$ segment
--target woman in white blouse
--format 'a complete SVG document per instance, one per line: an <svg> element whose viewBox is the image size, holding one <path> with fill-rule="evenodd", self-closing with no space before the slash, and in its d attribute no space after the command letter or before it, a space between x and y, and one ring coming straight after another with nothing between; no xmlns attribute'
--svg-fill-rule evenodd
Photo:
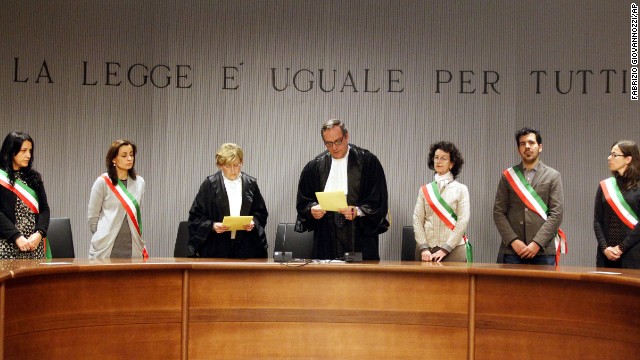
<svg viewBox="0 0 640 360"><path fill-rule="evenodd" d="M190 236L189 243L190 257L219 258L267 258L267 241L265 231L268 215L267 209L259 188L256 179L241 171L243 163L243 151L238 145L231 143L225 143L216 151L216 165L220 171L207 177L202 183L190 209L188 223ZM242 230L233 231L222 222L225 216L253 216L252 221L244 226Z"/></svg>
<svg viewBox="0 0 640 360"><path fill-rule="evenodd" d="M417 201L413 216L413 225L417 247L416 251L422 261L449 261L466 262L465 240L464 236L470 215L469 195L467 187L455 180L460 173L464 162L462 155L453 143L443 141L431 145L429 154L428 167L435 172L434 181L426 184L419 189Z"/></svg>

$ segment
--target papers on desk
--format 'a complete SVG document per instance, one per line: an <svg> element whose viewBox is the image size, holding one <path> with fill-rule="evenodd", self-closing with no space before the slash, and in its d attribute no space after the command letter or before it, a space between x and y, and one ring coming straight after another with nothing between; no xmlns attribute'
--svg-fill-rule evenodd
<svg viewBox="0 0 640 360"><path fill-rule="evenodd" d="M244 230L244 226L250 224L253 218L253 216L225 216L222 222L224 225L229 227L231 231L238 230Z"/></svg>
<svg viewBox="0 0 640 360"><path fill-rule="evenodd" d="M315 193L319 203L323 210L328 211L337 211L340 209L346 208L348 207L344 191L331 191L329 192L317 192Z"/></svg>

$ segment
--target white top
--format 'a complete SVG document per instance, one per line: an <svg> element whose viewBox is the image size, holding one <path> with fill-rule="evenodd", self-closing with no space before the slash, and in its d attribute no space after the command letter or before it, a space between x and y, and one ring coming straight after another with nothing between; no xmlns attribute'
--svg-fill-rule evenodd
<svg viewBox="0 0 640 360"><path fill-rule="evenodd" d="M87 214L88 218L88 222L92 235L89 253L89 258L109 258L116 238L126 216L128 225L131 230L132 240L132 258L142 258L142 251L145 245L143 240L135 229L131 219L127 216L124 208L121 203L102 177L102 175L96 179L91 190ZM140 176L136 176L136 181L129 177L126 186L127 189L141 206L143 195L145 191L145 184L144 179Z"/></svg>
<svg viewBox="0 0 640 360"><path fill-rule="evenodd" d="M325 186L324 191L336 191L343 190L345 194L348 194L348 175L347 177L349 148L344 158L338 159L332 158L331 169Z"/></svg>
<svg viewBox="0 0 640 360"><path fill-rule="evenodd" d="M242 203L242 180L240 176L235 180L230 180L223 176L224 183L228 198L229 202L230 214L232 216L240 216L240 212Z"/></svg>
<svg viewBox="0 0 640 360"><path fill-rule="evenodd" d="M228 180L223 174L223 179L229 202L230 216L240 216L240 212L242 203L242 184L241 173L236 180ZM235 240L236 234L236 229L231 232L231 238Z"/></svg>

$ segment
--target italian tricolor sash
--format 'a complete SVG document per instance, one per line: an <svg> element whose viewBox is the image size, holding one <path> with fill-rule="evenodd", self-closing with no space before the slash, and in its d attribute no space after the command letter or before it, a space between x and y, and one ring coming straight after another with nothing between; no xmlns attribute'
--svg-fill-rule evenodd
<svg viewBox="0 0 640 360"><path fill-rule="evenodd" d="M507 169L503 172L509 184L526 206L529 209L533 211L540 216L546 221L547 217L548 207L536 192L526 179L520 168L516 167L512 167ZM559 265L560 254L566 254L568 250L567 242L565 233L559 228L555 239L556 255L556 265Z"/></svg>
<svg viewBox="0 0 640 360"><path fill-rule="evenodd" d="M454 230L457 220L457 216L453 210L442 197L435 181L421 187L423 193L430 207L438 217L450 230ZM465 233L463 237L465 245L467 261L469 262L473 262L473 256L472 247Z"/></svg>
<svg viewBox="0 0 640 360"><path fill-rule="evenodd" d="M122 181L118 180L117 186L113 184L109 177L103 173L102 177L111 190L118 199L122 205L129 217L131 219L138 234L142 237L141 213L139 204L132 194L126 189L126 187ZM143 248L143 258L148 259L148 253L145 246Z"/></svg>
<svg viewBox="0 0 640 360"><path fill-rule="evenodd" d="M8 175L4 170L0 169L0 185L13 192L34 214L39 214L39 208L37 193L25 183L18 179L15 180L14 185L11 185ZM46 238L43 238L45 254L45 259L52 259L50 247Z"/></svg>
<svg viewBox="0 0 640 360"><path fill-rule="evenodd" d="M9 179L8 175L5 171L0 169L0 185L1 185L11 191L19 198L30 208L33 213L37 214L39 213L38 200L37 195L34 190L30 188L27 184L16 178L14 185L12 186Z"/></svg>
<svg viewBox="0 0 640 360"><path fill-rule="evenodd" d="M606 200L615 213L626 226L632 229L638 224L638 216L624 198L620 190L614 177L609 178L601 181L600 185Z"/></svg>

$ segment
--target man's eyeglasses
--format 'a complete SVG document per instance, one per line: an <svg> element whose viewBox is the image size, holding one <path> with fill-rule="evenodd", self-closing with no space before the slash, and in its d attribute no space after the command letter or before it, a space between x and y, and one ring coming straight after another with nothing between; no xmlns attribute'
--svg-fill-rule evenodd
<svg viewBox="0 0 640 360"><path fill-rule="evenodd" d="M615 158L620 157L625 157L625 155L623 154L619 154L612 152L608 155L611 157L615 159Z"/></svg>
<svg viewBox="0 0 640 360"><path fill-rule="evenodd" d="M332 142L328 141L325 141L324 143L327 148L329 148L333 147L333 145L339 146L342 145L343 141L344 141L344 137L342 137Z"/></svg>

